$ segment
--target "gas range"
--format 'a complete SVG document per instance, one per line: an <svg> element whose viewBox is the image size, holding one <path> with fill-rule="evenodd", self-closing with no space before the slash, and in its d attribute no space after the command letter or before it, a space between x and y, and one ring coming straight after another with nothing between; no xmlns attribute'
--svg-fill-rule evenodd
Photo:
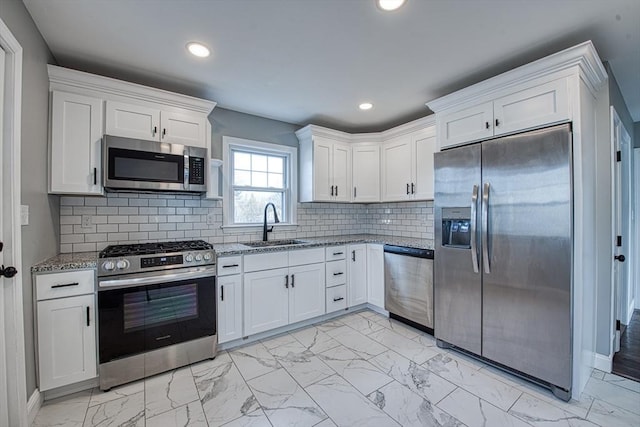
<svg viewBox="0 0 640 427"><path fill-rule="evenodd" d="M160 242L136 244L110 245L98 254L98 277L128 274L189 267L205 266L215 264L215 259L212 245L202 240L192 241Z"/></svg>

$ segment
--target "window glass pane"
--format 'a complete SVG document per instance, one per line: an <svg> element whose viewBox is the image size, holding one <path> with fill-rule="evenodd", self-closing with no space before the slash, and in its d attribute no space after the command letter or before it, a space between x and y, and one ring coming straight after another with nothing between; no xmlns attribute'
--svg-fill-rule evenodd
<svg viewBox="0 0 640 427"><path fill-rule="evenodd" d="M267 187L267 173L261 172L252 172L252 184L250 184L254 187Z"/></svg>
<svg viewBox="0 0 640 427"><path fill-rule="evenodd" d="M263 223L264 210L267 203L274 203L279 218L281 222L285 222L286 219L282 209L284 196L282 192L240 191L242 190L234 190L234 223ZM273 210L269 207L267 219L269 223L274 223Z"/></svg>
<svg viewBox="0 0 640 427"><path fill-rule="evenodd" d="M239 152L234 152L234 168L237 169L250 170L251 168L251 154L247 153Z"/></svg>
<svg viewBox="0 0 640 427"><path fill-rule="evenodd" d="M269 173L268 176L268 187L275 188L283 188L283 176L282 174L274 173Z"/></svg>
<svg viewBox="0 0 640 427"><path fill-rule="evenodd" d="M254 171L258 171L267 172L267 156L253 154L252 157L252 168L250 168Z"/></svg>
<svg viewBox="0 0 640 427"><path fill-rule="evenodd" d="M268 160L268 171L272 173L282 173L283 171L283 158L279 157L269 157Z"/></svg>
<svg viewBox="0 0 640 427"><path fill-rule="evenodd" d="M234 175L234 185L245 186L250 186L251 184L251 173L248 171L235 170Z"/></svg>

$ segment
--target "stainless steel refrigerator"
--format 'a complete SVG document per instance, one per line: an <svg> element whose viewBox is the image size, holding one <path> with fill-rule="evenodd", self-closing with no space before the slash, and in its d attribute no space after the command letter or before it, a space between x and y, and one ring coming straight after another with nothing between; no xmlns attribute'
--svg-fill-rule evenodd
<svg viewBox="0 0 640 427"><path fill-rule="evenodd" d="M571 327L572 313L572 159L571 126L566 124L486 141L435 153L435 239L434 284L435 308L434 331L439 345L445 347L452 345L476 354L538 380L549 386L558 397L566 400L570 398L572 359Z"/></svg>

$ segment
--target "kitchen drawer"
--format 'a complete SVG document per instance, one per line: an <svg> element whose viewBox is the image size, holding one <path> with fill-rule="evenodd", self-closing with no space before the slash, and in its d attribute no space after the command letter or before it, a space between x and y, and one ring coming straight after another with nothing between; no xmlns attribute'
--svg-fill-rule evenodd
<svg viewBox="0 0 640 427"><path fill-rule="evenodd" d="M244 273L249 272L284 268L288 267L288 263L289 259L287 251L280 251L274 252L248 255L244 255Z"/></svg>
<svg viewBox="0 0 640 427"><path fill-rule="evenodd" d="M323 248L311 248L309 249L296 249L289 251L289 266L294 266L325 262L324 261L324 252Z"/></svg>
<svg viewBox="0 0 640 427"><path fill-rule="evenodd" d="M36 296L38 301L57 298L93 293L95 289L95 270L78 270L58 273L39 274L35 276L36 286Z"/></svg>
<svg viewBox="0 0 640 427"><path fill-rule="evenodd" d="M326 286L329 287L346 284L347 276L346 264L346 260L335 261L327 262L325 266L326 270Z"/></svg>
<svg viewBox="0 0 640 427"><path fill-rule="evenodd" d="M217 259L217 276L223 276L235 274L238 274L242 272L242 255L235 256L221 257Z"/></svg>
<svg viewBox="0 0 640 427"><path fill-rule="evenodd" d="M346 294L347 292L346 285L341 285L326 289L326 312L329 313L334 312L340 310L346 309L347 305Z"/></svg>
<svg viewBox="0 0 640 427"><path fill-rule="evenodd" d="M343 245L341 246L334 246L325 248L326 255L326 261L332 261L336 260L345 259L346 248L347 247Z"/></svg>

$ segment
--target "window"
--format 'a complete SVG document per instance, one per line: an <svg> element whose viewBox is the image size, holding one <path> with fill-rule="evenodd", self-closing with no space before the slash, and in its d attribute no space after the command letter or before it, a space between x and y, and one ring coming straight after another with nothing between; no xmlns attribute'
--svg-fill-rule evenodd
<svg viewBox="0 0 640 427"><path fill-rule="evenodd" d="M223 190L224 226L254 226L263 224L264 210L267 203L274 203L281 224L294 224L296 220L296 188L297 152L296 148L224 136L223 141L223 153L224 159L223 174L226 178ZM273 211L269 209L267 218L270 223L274 222Z"/></svg>

